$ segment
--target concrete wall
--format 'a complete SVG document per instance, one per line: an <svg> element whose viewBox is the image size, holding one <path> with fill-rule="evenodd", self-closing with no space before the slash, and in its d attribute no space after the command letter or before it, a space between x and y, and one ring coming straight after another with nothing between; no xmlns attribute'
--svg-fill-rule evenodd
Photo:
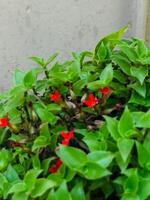
<svg viewBox="0 0 150 200"><path fill-rule="evenodd" d="M146 6L147 10L146 14L147 12L146 25L146 32L145 37L146 41L150 48L150 0L147 0L147 8Z"/></svg>
<svg viewBox="0 0 150 200"><path fill-rule="evenodd" d="M78 51L86 49L93 49L100 38L113 31L115 31L125 25L130 24L131 26L128 36L136 35L142 37L143 37L143 24L135 19L142 19L137 17L137 7L142 0L23 0L0 0L0 91L8 89L12 82L12 72L16 66L18 66L24 69L28 69L33 66L32 62L28 60L29 56L37 55L47 57L55 51L59 51L63 59L67 58L71 51ZM139 9L141 9L140 5Z"/></svg>

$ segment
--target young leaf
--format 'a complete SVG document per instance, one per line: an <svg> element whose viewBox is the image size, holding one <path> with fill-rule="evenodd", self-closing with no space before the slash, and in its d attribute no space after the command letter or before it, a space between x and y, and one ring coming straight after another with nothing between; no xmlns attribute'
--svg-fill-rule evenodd
<svg viewBox="0 0 150 200"><path fill-rule="evenodd" d="M107 128L109 132L114 140L118 140L118 139L120 136L118 132L118 121L114 118L112 118L108 116L104 116L105 119L107 124Z"/></svg>
<svg viewBox="0 0 150 200"><path fill-rule="evenodd" d="M134 48L132 48L127 45L120 45L120 48L123 53L129 58L129 60L135 63L137 62L138 56Z"/></svg>
<svg viewBox="0 0 150 200"><path fill-rule="evenodd" d="M64 199L65 200L71 200L71 196L69 192L68 191L67 186L65 182L63 182L60 186L56 192L55 197L56 195L56 200Z"/></svg>
<svg viewBox="0 0 150 200"><path fill-rule="evenodd" d="M24 178L24 182L26 185L26 189L27 187L28 192L30 192L34 189L35 185L36 179L42 171L43 170L36 169L33 169L29 170L26 174Z"/></svg>
<svg viewBox="0 0 150 200"><path fill-rule="evenodd" d="M94 54L94 58L97 58L98 57L97 53L98 55L98 51L100 47L102 42L104 43L104 45L110 44L109 45L111 49L113 49L117 43L125 33L128 29L127 25L126 27L124 27L118 31L111 34L107 36L100 40L98 44L96 46Z"/></svg>
<svg viewBox="0 0 150 200"><path fill-rule="evenodd" d="M34 56L29 58L41 66L44 67L45 63L44 59L39 57Z"/></svg>
<svg viewBox="0 0 150 200"><path fill-rule="evenodd" d="M105 168L109 166L109 165L112 161L114 157L113 153L112 153L108 151L94 151L90 153L87 155L88 160L92 162L94 162Z"/></svg>
<svg viewBox="0 0 150 200"><path fill-rule="evenodd" d="M147 75L148 77L148 67L146 66L142 66L138 67L132 67L130 68L131 74L132 76L138 79L141 84L143 84L144 80L146 77Z"/></svg>
<svg viewBox="0 0 150 200"><path fill-rule="evenodd" d="M127 135L128 132L134 129L134 125L132 116L128 108L129 107L126 107L122 115L118 124L118 129L120 134L123 136Z"/></svg>
<svg viewBox="0 0 150 200"><path fill-rule="evenodd" d="M30 87L31 89L33 85L34 86L36 82L37 77L35 71L33 70L29 71L24 77L24 83L25 87L29 89Z"/></svg>
<svg viewBox="0 0 150 200"><path fill-rule="evenodd" d="M6 170L6 168L8 165L11 159L11 154L8 150L4 149L1 149L0 154L0 171L3 171L5 168Z"/></svg>
<svg viewBox="0 0 150 200"><path fill-rule="evenodd" d="M113 77L113 71L112 64L108 64L101 73L100 76L100 78L101 84L106 86L112 81Z"/></svg>
<svg viewBox="0 0 150 200"><path fill-rule="evenodd" d="M143 145L138 142L136 142L136 144L138 155L138 161L140 166L143 167L147 168L147 166L149 170L150 161L149 158L150 158L150 154Z"/></svg>
<svg viewBox="0 0 150 200"><path fill-rule="evenodd" d="M46 139L48 138L44 136L38 136L35 140L32 147L32 151L36 151L35 150L40 148L45 147L50 144L50 141Z"/></svg>
<svg viewBox="0 0 150 200"><path fill-rule="evenodd" d="M124 162L126 162L127 159L131 151L134 144L134 140L124 138L120 138L117 143L118 148Z"/></svg>
<svg viewBox="0 0 150 200"><path fill-rule="evenodd" d="M21 84L23 84L24 76L25 76L25 72L22 71L18 69L16 69L14 75L14 82L16 85Z"/></svg>
<svg viewBox="0 0 150 200"><path fill-rule="evenodd" d="M71 196L73 200L85 200L86 199L85 194L83 188L83 184L80 182L76 184L71 191Z"/></svg>
<svg viewBox="0 0 150 200"><path fill-rule="evenodd" d="M106 58L107 54L107 49L104 44L103 41L99 47L97 54L99 60L102 61Z"/></svg>
<svg viewBox="0 0 150 200"><path fill-rule="evenodd" d="M29 197L28 193L22 192L18 192L14 193L14 195L12 196L12 200L28 200L28 195Z"/></svg>
<svg viewBox="0 0 150 200"><path fill-rule="evenodd" d="M107 169L102 167L98 164L93 162L88 162L84 165L86 166L84 166L80 169L80 173L82 173L87 179L92 180L98 179L103 177L108 176L111 174Z"/></svg>
<svg viewBox="0 0 150 200"><path fill-rule="evenodd" d="M144 84L142 85L138 82L133 83L135 84L131 84L127 86L130 87L134 89L138 94L145 98L146 94L146 85Z"/></svg>
<svg viewBox="0 0 150 200"><path fill-rule="evenodd" d="M87 157L85 153L81 150L73 147L63 146L65 145L60 145L58 151L56 151L57 155L58 155L65 165L66 165L70 168L76 170L80 169L81 167L85 165L87 161Z"/></svg>
<svg viewBox="0 0 150 200"><path fill-rule="evenodd" d="M35 187L32 191L31 196L33 198L37 198L41 196L48 190L51 188L54 188L52 187L56 186L55 182L52 181L44 178L39 178L41 179L37 179L35 183Z"/></svg>
<svg viewBox="0 0 150 200"><path fill-rule="evenodd" d="M127 60L129 59L127 59L123 56L119 54L114 54L112 57L112 58L114 61L121 69L125 74L130 75L131 74L130 70L131 66L130 62Z"/></svg>

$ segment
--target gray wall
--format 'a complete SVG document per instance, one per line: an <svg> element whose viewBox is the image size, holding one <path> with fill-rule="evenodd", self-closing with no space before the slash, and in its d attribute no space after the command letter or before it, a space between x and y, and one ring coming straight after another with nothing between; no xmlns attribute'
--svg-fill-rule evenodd
<svg viewBox="0 0 150 200"><path fill-rule="evenodd" d="M88 49L93 49L100 38L113 31L115 31L125 25L130 24L131 26L128 36L136 35L143 36L142 30L135 19L138 18L136 10L137 6L137 2L142 0L67 0L0 0L0 92L10 87L12 80L12 73L17 65L23 69L28 69L33 66L32 62L28 60L29 56L37 55L47 57L55 51L59 51L61 55L60 58L66 59L71 51L78 51Z"/></svg>

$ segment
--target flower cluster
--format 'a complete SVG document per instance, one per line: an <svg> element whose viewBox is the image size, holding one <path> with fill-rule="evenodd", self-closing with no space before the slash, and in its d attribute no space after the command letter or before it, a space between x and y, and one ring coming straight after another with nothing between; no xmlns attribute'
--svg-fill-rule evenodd
<svg viewBox="0 0 150 200"><path fill-rule="evenodd" d="M70 140L73 139L74 135L74 134L73 130L69 131L68 133L64 131L61 132L61 135L63 139L61 143L64 145L68 146L70 144ZM62 162L58 157L56 163L51 166L50 168L50 172L52 173L56 173L58 171L62 164Z"/></svg>
<svg viewBox="0 0 150 200"><path fill-rule="evenodd" d="M9 118L7 117L5 118L0 118L0 127L6 127L10 125L9 120Z"/></svg>
<svg viewBox="0 0 150 200"><path fill-rule="evenodd" d="M51 172L49 173L56 173L58 171L62 164L62 161L58 158L57 157L56 163L51 166L49 171Z"/></svg>
<svg viewBox="0 0 150 200"><path fill-rule="evenodd" d="M59 102L61 98L61 95L59 91L57 90L56 89L55 93L50 94L50 97L51 101L55 102Z"/></svg>
<svg viewBox="0 0 150 200"><path fill-rule="evenodd" d="M85 101L84 102L85 105L91 108L93 108L97 103L98 105L98 101L99 102L97 97L96 97L92 94L90 94L88 99Z"/></svg>
<svg viewBox="0 0 150 200"><path fill-rule="evenodd" d="M64 130L63 132L62 130L61 135L63 137L62 144L67 146L68 144L69 146L70 141L74 136L74 132L73 131L69 131L67 134Z"/></svg>

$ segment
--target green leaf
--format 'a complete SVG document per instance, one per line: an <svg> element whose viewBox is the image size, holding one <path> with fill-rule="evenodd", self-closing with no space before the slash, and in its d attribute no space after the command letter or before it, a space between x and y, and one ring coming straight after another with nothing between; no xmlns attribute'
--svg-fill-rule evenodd
<svg viewBox="0 0 150 200"><path fill-rule="evenodd" d="M2 171L6 169L10 161L11 157L11 155L9 151L5 149L1 149L0 152L0 171Z"/></svg>
<svg viewBox="0 0 150 200"><path fill-rule="evenodd" d="M142 200L139 198L140 197L135 194L131 195L133 194L127 194L123 195L124 196L120 199L123 200Z"/></svg>
<svg viewBox="0 0 150 200"><path fill-rule="evenodd" d="M150 122L149 124L150 120L150 112L149 111L145 113L143 112L133 112L132 115L134 122L136 127L141 128L150 128Z"/></svg>
<svg viewBox="0 0 150 200"><path fill-rule="evenodd" d="M138 82L133 83L135 84L131 84L127 86L130 87L134 89L137 93L143 97L147 96L146 95L146 85L144 84L142 85Z"/></svg>
<svg viewBox="0 0 150 200"><path fill-rule="evenodd" d="M107 49L104 44L102 41L98 49L97 55L99 60L102 61L106 58L107 54Z"/></svg>
<svg viewBox="0 0 150 200"><path fill-rule="evenodd" d="M106 86L112 81L113 77L113 71L112 64L108 64L103 70L100 75L100 78L101 84Z"/></svg>
<svg viewBox="0 0 150 200"><path fill-rule="evenodd" d="M116 158L117 164L119 167L122 173L124 173L129 164L129 163L131 159L131 157L130 154L128 158L125 163L124 160L123 160L121 155L120 152L116 152Z"/></svg>
<svg viewBox="0 0 150 200"><path fill-rule="evenodd" d="M45 63L44 59L39 57L34 56L29 58L41 66L44 67Z"/></svg>
<svg viewBox="0 0 150 200"><path fill-rule="evenodd" d="M71 191L71 194L72 200L85 200L86 198L85 199L85 194L83 188L83 184L80 182L76 184Z"/></svg>
<svg viewBox="0 0 150 200"><path fill-rule="evenodd" d="M140 200L146 200L150 195L150 182L148 178L148 180L144 180L144 179L140 181L139 184L138 194L140 198Z"/></svg>
<svg viewBox="0 0 150 200"><path fill-rule="evenodd" d="M139 81L142 85L145 79L147 75L148 77L148 67L146 66L142 66L138 67L131 67L130 71L131 69L131 75L139 80Z"/></svg>
<svg viewBox="0 0 150 200"><path fill-rule="evenodd" d="M134 144L134 140L124 138L120 138L117 143L117 145L119 149L119 151L121 155L124 162L126 162L130 153L132 149Z"/></svg>
<svg viewBox="0 0 150 200"><path fill-rule="evenodd" d="M118 124L118 128L119 132L122 136L124 136L128 135L129 132L134 129L133 119L131 114L128 108L129 107L126 107L122 115Z"/></svg>
<svg viewBox="0 0 150 200"><path fill-rule="evenodd" d="M34 189L36 181L36 179L42 171L43 170L36 169L32 169L30 170L26 173L24 178L24 182L26 185L28 192L30 192Z"/></svg>
<svg viewBox="0 0 150 200"><path fill-rule="evenodd" d="M56 152L59 157L60 157L64 164L68 166L70 168L76 170L80 169L81 167L85 165L87 161L87 157L85 153L81 150L76 148L62 145L60 145L59 150Z"/></svg>
<svg viewBox="0 0 150 200"><path fill-rule="evenodd" d="M145 113L142 117L141 116L140 123L143 128L150 128L150 112Z"/></svg>
<svg viewBox="0 0 150 200"><path fill-rule="evenodd" d="M22 71L18 69L16 69L14 75L14 82L16 85L21 84L23 84L24 76L25 76L25 72Z"/></svg>
<svg viewBox="0 0 150 200"><path fill-rule="evenodd" d="M105 148L105 144L104 144L103 143L99 141L97 136L93 134L88 134L90 135L85 135L87 136L83 138L83 140L87 145L90 151L104 150ZM104 142L105 143L105 140Z"/></svg>
<svg viewBox="0 0 150 200"><path fill-rule="evenodd" d="M67 200L71 200L71 197L69 192L68 191L67 186L65 182L63 182L60 186L56 192L56 196L55 194L56 198L56 200L61 200L59 199Z"/></svg>
<svg viewBox="0 0 150 200"><path fill-rule="evenodd" d="M3 190L4 190L4 184L8 182L5 176L1 173L0 174L0 181L1 179L0 184L0 191Z"/></svg>
<svg viewBox="0 0 150 200"><path fill-rule="evenodd" d="M51 125L55 125L58 119L58 117L56 116L51 112L46 109L48 108L42 108L41 106L37 105L33 106L35 107L35 110L42 122L47 122L51 124Z"/></svg>
<svg viewBox="0 0 150 200"><path fill-rule="evenodd" d="M74 93L78 95L83 88L85 87L87 83L87 79L85 79L87 78L76 81L73 85L73 91L76 92Z"/></svg>
<svg viewBox="0 0 150 200"><path fill-rule="evenodd" d="M81 73L80 62L79 60L76 60L72 62L68 69L67 75L69 80L72 82L76 81L80 74Z"/></svg>
<svg viewBox="0 0 150 200"><path fill-rule="evenodd" d="M139 179L137 175L138 174L131 174L127 179L125 183L125 193L127 193L136 194L138 189L139 183Z"/></svg>
<svg viewBox="0 0 150 200"><path fill-rule="evenodd" d="M145 105L145 98L144 98L136 92L133 91L131 97L129 101L129 103L133 103L139 105L137 104L141 105Z"/></svg>
<svg viewBox="0 0 150 200"><path fill-rule="evenodd" d="M24 83L25 87L29 89L30 88L31 88L35 85L37 77L37 76L34 70L29 71L25 76L24 79Z"/></svg>
<svg viewBox="0 0 150 200"><path fill-rule="evenodd" d="M5 174L5 176L9 182L14 183L20 181L19 175L18 174L14 168L10 165L9 165L7 169L4 174Z"/></svg>
<svg viewBox="0 0 150 200"><path fill-rule="evenodd" d="M55 111L53 112L57 111L57 112L61 111L62 107L61 109L61 106L55 103L50 103L52 104L48 104L47 107L48 111L52 112Z"/></svg>
<svg viewBox="0 0 150 200"><path fill-rule="evenodd" d="M149 170L150 166L150 162L149 157L150 159L150 154L143 145L138 142L136 142L136 144L138 155L138 161L140 166L143 167L148 168Z"/></svg>
<svg viewBox="0 0 150 200"><path fill-rule="evenodd" d="M114 70L114 78L118 80L116 81L120 81L118 82L125 84L127 81L127 77L124 75L126 74L124 74L118 69L119 70Z"/></svg>
<svg viewBox="0 0 150 200"><path fill-rule="evenodd" d="M87 155L87 157L89 160L90 161L96 163L105 168L109 166L112 161L114 157L113 153L112 153L108 151L94 151L90 153Z"/></svg>
<svg viewBox="0 0 150 200"><path fill-rule="evenodd" d="M32 191L31 196L32 198L36 198L42 196L45 192L51 188L54 188L52 187L56 186L55 182L44 178L41 178L36 180L35 187Z"/></svg>
<svg viewBox="0 0 150 200"><path fill-rule="evenodd" d="M123 56L119 54L116 54L112 56L112 58L114 61L121 69L125 74L130 75L130 71L131 65L129 61Z"/></svg>
<svg viewBox="0 0 150 200"><path fill-rule="evenodd" d="M24 98L21 94L19 95L16 96L16 95L9 99L9 100L6 104L4 108L6 113L7 113L20 106L23 105L24 101Z"/></svg>
<svg viewBox="0 0 150 200"><path fill-rule="evenodd" d="M107 176L111 174L108 170L102 167L98 164L93 162L88 162L80 169L80 173L82 173L85 177L86 178L90 180L93 180L101 178Z"/></svg>
<svg viewBox="0 0 150 200"><path fill-rule="evenodd" d="M104 84L102 84L101 80L96 80L98 81L95 81L88 83L87 87L91 90L94 91L98 90L106 85Z"/></svg>
<svg viewBox="0 0 150 200"><path fill-rule="evenodd" d="M12 196L12 200L28 200L28 194L24 192L18 192L16 193Z"/></svg>
<svg viewBox="0 0 150 200"><path fill-rule="evenodd" d="M127 25L126 27L124 27L118 31L111 34L107 36L100 40L98 44L96 46L94 54L94 58L97 58L98 51L100 47L102 42L103 42L104 45L109 45L111 49L113 49L117 43L125 33L128 29Z"/></svg>
<svg viewBox="0 0 150 200"><path fill-rule="evenodd" d="M27 187L26 189L26 184L22 182L21 183L17 183L13 185L11 185L13 186L9 189L8 194L14 193L18 193L21 192L26 191Z"/></svg>
<svg viewBox="0 0 150 200"><path fill-rule="evenodd" d="M107 128L109 132L114 140L118 140L118 139L120 136L118 132L118 121L114 118L108 116L104 116L105 119L107 124Z"/></svg>
<svg viewBox="0 0 150 200"><path fill-rule="evenodd" d="M38 153L36 155L32 156L32 164L34 169L41 169L41 165Z"/></svg>
<svg viewBox="0 0 150 200"><path fill-rule="evenodd" d="M46 139L48 138L44 136L38 136L35 140L32 147L32 151L36 151L35 150L40 148L45 147L50 144L50 141Z"/></svg>
<svg viewBox="0 0 150 200"><path fill-rule="evenodd" d="M46 62L45 65L46 66L53 62L58 55L57 51L56 53L55 53L51 56L50 57Z"/></svg>
<svg viewBox="0 0 150 200"><path fill-rule="evenodd" d="M134 48L131 47L127 45L120 45L120 48L123 53L129 58L129 60L135 63L137 62L138 56Z"/></svg>
<svg viewBox="0 0 150 200"><path fill-rule="evenodd" d="M50 140L50 132L48 123L43 123L42 125L41 123L40 130L40 136L42 136L46 137L49 142Z"/></svg>
<svg viewBox="0 0 150 200"><path fill-rule="evenodd" d="M136 39L138 48L138 54L140 57L144 57L147 56L148 52L148 48L146 46L144 41L142 40Z"/></svg>

